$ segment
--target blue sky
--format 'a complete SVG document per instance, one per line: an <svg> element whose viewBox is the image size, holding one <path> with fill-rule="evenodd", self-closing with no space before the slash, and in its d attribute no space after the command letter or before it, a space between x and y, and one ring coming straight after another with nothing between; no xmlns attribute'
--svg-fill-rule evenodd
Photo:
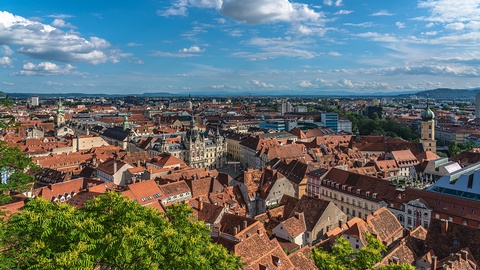
<svg viewBox="0 0 480 270"><path fill-rule="evenodd" d="M148 92L195 93L218 91L223 94L317 94L347 91L356 93L395 92L430 89L442 87L459 88L480 87L480 0L399 0L395 1L323 0L174 0L170 1L50 0L1 0L0 5L0 90L8 92L55 93L82 92L86 93L139 94Z"/></svg>

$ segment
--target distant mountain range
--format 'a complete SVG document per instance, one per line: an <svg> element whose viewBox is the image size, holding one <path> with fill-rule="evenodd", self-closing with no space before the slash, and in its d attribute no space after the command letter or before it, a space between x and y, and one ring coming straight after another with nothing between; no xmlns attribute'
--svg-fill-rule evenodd
<svg viewBox="0 0 480 270"><path fill-rule="evenodd" d="M480 89L459 89L439 88L439 89L420 91L406 91L400 94L397 92L385 92L369 93L342 91L314 92L293 95L284 93L272 92L231 92L215 91L193 92L191 94L192 96L201 97L258 97L265 96L288 97L374 97L378 98L383 97L387 97L408 98L414 95L421 98L442 99L475 99L476 94L480 93ZM65 98L94 97L119 98L127 96L148 97L185 97L189 95L189 93L184 93L174 94L166 92L153 92L155 93L131 94L100 94L68 93L57 93L53 94L31 93L3 93L12 98L27 98L36 95L42 98Z"/></svg>
<svg viewBox="0 0 480 270"><path fill-rule="evenodd" d="M452 100L457 99L475 99L475 97L479 92L480 94L480 89L476 88L477 89L456 89L442 88L438 88L440 89L429 90L418 92L414 94L415 96L419 97L437 99L448 99ZM399 95L399 97L405 97L413 95L411 94L401 94L403 95Z"/></svg>

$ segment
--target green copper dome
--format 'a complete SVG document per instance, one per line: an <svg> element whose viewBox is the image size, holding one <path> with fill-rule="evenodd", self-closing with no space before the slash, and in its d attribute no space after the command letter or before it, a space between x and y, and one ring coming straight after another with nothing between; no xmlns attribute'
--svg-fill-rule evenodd
<svg viewBox="0 0 480 270"><path fill-rule="evenodd" d="M427 106L427 108L421 113L421 117L422 121L433 121L435 117L435 115L433 111Z"/></svg>

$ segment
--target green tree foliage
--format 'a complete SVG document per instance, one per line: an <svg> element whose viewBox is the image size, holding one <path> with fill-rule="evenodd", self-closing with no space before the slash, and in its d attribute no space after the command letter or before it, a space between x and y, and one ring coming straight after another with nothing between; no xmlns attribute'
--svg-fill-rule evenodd
<svg viewBox="0 0 480 270"><path fill-rule="evenodd" d="M1 245L0 265L7 269L93 269L97 266L107 269L238 269L241 265L240 259L221 246L211 242L208 228L201 222L192 222L192 211L186 204L179 204L169 208L165 214L160 214L157 209L144 207L133 201L114 192L109 192L87 203L83 209L77 209L67 204L50 203L42 199L35 199L28 203L19 214L14 214L3 225L0 231Z"/></svg>
<svg viewBox="0 0 480 270"><path fill-rule="evenodd" d="M314 260L317 267L321 270L355 270L370 269L383 258L382 254L386 251L386 247L375 237L370 234L366 235L367 246L354 251L349 241L343 236L338 237L335 244L332 248L332 252L329 253L320 248L315 248L312 253L312 257ZM385 266L378 268L384 270L414 270L415 268L407 264ZM391 268L394 267L400 267L400 266L404 268Z"/></svg>
<svg viewBox="0 0 480 270"><path fill-rule="evenodd" d="M1 179L0 184L0 205L5 204L11 201L10 192L22 192L27 190L28 188L27 184L34 181L34 177L27 174L27 170L35 170L38 168L26 154L22 153L18 147L8 146L6 142L0 141L0 172L3 174L8 176L7 179ZM0 116L0 131L3 131L8 128L14 126L14 117L11 115ZM0 98L0 106L7 108L11 106L11 101L7 98Z"/></svg>
<svg viewBox="0 0 480 270"><path fill-rule="evenodd" d="M455 156L464 151L468 151L472 149L477 147L476 143L475 143L471 141L464 144L459 144L454 141L452 141L449 143L448 150L448 156L451 157Z"/></svg>

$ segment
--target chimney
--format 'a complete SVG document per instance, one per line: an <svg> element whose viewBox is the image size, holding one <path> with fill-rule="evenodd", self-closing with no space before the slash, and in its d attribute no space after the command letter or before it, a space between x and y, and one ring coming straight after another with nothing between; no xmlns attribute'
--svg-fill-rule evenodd
<svg viewBox="0 0 480 270"><path fill-rule="evenodd" d="M115 161L114 160L113 165L114 173L118 172L117 171L117 162Z"/></svg>
<svg viewBox="0 0 480 270"><path fill-rule="evenodd" d="M460 252L463 259L466 261L468 257L468 251L466 250L461 250Z"/></svg>
<svg viewBox="0 0 480 270"><path fill-rule="evenodd" d="M234 236L238 234L238 227L234 227Z"/></svg>
<svg viewBox="0 0 480 270"><path fill-rule="evenodd" d="M200 198L199 207L199 211L202 211L203 209L203 202Z"/></svg>
<svg viewBox="0 0 480 270"><path fill-rule="evenodd" d="M441 233L442 235L446 235L448 231L448 220L442 219L441 222Z"/></svg>
<svg viewBox="0 0 480 270"><path fill-rule="evenodd" d="M243 222L243 229L246 229L248 227L248 223L245 219Z"/></svg>
<svg viewBox="0 0 480 270"><path fill-rule="evenodd" d="M431 268L432 270L436 270L437 268L437 257L435 256L430 257L432 258L432 264Z"/></svg>
<svg viewBox="0 0 480 270"><path fill-rule="evenodd" d="M339 222L339 226L342 230L343 228L343 219L339 219L338 222Z"/></svg>

